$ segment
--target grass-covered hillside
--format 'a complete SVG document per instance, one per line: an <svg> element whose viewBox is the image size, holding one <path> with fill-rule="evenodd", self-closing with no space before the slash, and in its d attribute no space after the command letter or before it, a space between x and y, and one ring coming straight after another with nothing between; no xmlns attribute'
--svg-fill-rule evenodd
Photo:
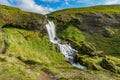
<svg viewBox="0 0 120 80"><path fill-rule="evenodd" d="M41 14L32 13L21 11L20 9L6 6L2 5L0 5L0 29L1 27L12 26L18 28L30 30L34 30L32 29L37 30L43 30L43 27L41 27L45 24L46 20L45 16Z"/></svg>
<svg viewBox="0 0 120 80"><path fill-rule="evenodd" d="M50 19L54 21L56 25L58 36L62 39L64 43L71 43L73 47L79 51L77 55L75 55L75 61L80 63L86 66L91 70L92 70L94 74L95 69L96 70L104 72L103 70L105 69L114 73L117 75L119 75L120 67L120 58L120 18L120 5L109 5L105 6L96 6L83 8L79 8L67 9L58 11L48 14ZM106 78L105 80L107 80Z"/></svg>
<svg viewBox="0 0 120 80"><path fill-rule="evenodd" d="M91 11L90 9L95 8L95 7L80 9L71 9L60 11L54 12L48 15L48 17L52 19L56 24L57 30L57 35L62 39L62 43L71 43L72 46L79 51L78 54L74 55L74 61L86 66L87 66L87 70L84 70L73 67L68 60L64 58L64 56L60 53L59 48L51 43L50 43L45 25L47 22L47 18L46 20L45 15L33 13L25 12L19 9L11 7L0 5L0 80L119 80L120 78L120 65L119 52L120 46L119 42L120 42L119 36L120 38L119 32L120 34L119 27L119 18L120 17L115 18L114 13L117 17L120 14L116 12L109 14L110 17L105 17L108 16L108 14L104 13L104 16L102 11L97 12L94 10ZM117 25L109 26L107 28L107 24L109 24L113 24L114 19ZM94 27L95 22L94 21L98 22L100 23L95 26ZM110 10L109 6L105 6L108 11ZM104 20L102 24L98 21L100 20ZM76 18L76 13L81 16L77 17ZM106 26L96 26L98 25L104 25ZM98 8L104 8L99 6L98 6ZM98 18L99 15L101 15L99 19ZM110 22L106 20L110 20L112 22ZM88 12L85 10L89 10L89 11ZM104 24L105 21L106 25ZM120 9L115 9L118 10ZM101 31L96 31L99 30Z"/></svg>

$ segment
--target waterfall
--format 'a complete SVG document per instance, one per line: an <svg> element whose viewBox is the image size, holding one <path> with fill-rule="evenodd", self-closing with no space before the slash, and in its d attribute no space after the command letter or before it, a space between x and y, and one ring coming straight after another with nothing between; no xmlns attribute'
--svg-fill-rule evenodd
<svg viewBox="0 0 120 80"><path fill-rule="evenodd" d="M62 44L60 43L60 39L56 39L56 36L55 25L52 21L48 21L48 23L46 25L47 30L49 37L50 42L54 43L52 44L57 44L60 48L60 52L70 61L72 65L79 68L86 69L86 67L81 65L78 63L74 63L74 59L73 55L78 52L78 51L74 49L68 44Z"/></svg>
<svg viewBox="0 0 120 80"><path fill-rule="evenodd" d="M49 38L52 43L57 44L58 42L59 41L54 39L56 38L55 26L53 22L48 21L48 24L46 24L47 31L49 36Z"/></svg>

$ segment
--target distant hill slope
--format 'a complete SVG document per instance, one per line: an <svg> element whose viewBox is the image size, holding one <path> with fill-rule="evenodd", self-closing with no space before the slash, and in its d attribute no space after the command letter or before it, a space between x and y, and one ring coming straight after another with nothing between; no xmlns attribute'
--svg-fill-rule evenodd
<svg viewBox="0 0 120 80"><path fill-rule="evenodd" d="M80 8L70 8L62 10L56 11L49 14L56 14L57 15L61 13L62 12L69 12L70 14L73 13L71 14L79 12L81 13L92 12L98 12L102 13L100 12L106 13L110 12L111 13L115 13L113 12L118 13L120 13L119 9L120 7L120 5L101 5L97 6L86 7Z"/></svg>
<svg viewBox="0 0 120 80"><path fill-rule="evenodd" d="M54 12L49 14L49 17L54 20L56 21L54 22L58 21L57 26L61 28L61 26L63 27L71 24L76 26L77 27L82 30L86 30L90 32L94 31L96 32L98 31L99 33L99 28L106 27L106 26L117 27L120 25L120 5L109 5L105 6L96 6L92 7L80 8L67 9Z"/></svg>

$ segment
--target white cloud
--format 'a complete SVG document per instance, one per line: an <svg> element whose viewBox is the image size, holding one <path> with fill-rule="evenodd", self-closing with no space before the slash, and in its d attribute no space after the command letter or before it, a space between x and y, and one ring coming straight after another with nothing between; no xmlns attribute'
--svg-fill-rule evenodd
<svg viewBox="0 0 120 80"><path fill-rule="evenodd" d="M39 13L46 14L52 11L54 11L54 9L52 8L44 7L40 5L36 4L34 0L0 0L0 4L3 4L11 6L17 7L23 10L31 12Z"/></svg>
<svg viewBox="0 0 120 80"><path fill-rule="evenodd" d="M92 0L77 0L78 2L83 3L87 3Z"/></svg>
<svg viewBox="0 0 120 80"><path fill-rule="evenodd" d="M47 2L59 2L59 0L42 0L40 1Z"/></svg>
<svg viewBox="0 0 120 80"><path fill-rule="evenodd" d="M114 4L116 4L120 1L118 0L106 0L105 4L109 5Z"/></svg>
<svg viewBox="0 0 120 80"><path fill-rule="evenodd" d="M49 12L54 10L54 9L46 7L41 6L36 4L34 1L35 0L16 0L17 4L17 8L18 7L24 10L32 12L40 13L45 14Z"/></svg>
<svg viewBox="0 0 120 80"><path fill-rule="evenodd" d="M77 0L78 3L89 4L93 4L95 3L91 0Z"/></svg>
<svg viewBox="0 0 120 80"><path fill-rule="evenodd" d="M9 0L0 0L0 4L5 5L9 5L11 4L7 1Z"/></svg>
<svg viewBox="0 0 120 80"><path fill-rule="evenodd" d="M66 0L64 1L66 5L69 5L69 0Z"/></svg>

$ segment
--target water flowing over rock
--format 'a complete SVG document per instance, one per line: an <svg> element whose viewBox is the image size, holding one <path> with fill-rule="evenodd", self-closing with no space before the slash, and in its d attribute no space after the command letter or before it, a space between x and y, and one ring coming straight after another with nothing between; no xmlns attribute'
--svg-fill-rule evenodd
<svg viewBox="0 0 120 80"><path fill-rule="evenodd" d="M86 69L86 67L79 64L80 63L76 63L75 64L73 55L78 52L78 51L74 49L69 45L71 44L61 44L61 43L60 39L57 39L56 36L55 25L52 21L48 21L48 23L46 25L47 30L49 37L50 41L54 44L57 44L60 48L61 53L69 60L70 60L71 64L76 67L84 69Z"/></svg>

